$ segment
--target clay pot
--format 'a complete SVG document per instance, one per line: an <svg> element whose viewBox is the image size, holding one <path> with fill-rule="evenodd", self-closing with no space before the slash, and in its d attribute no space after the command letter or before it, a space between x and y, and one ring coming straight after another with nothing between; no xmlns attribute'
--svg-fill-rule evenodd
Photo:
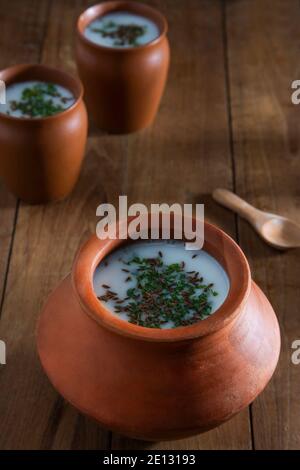
<svg viewBox="0 0 300 470"><path fill-rule="evenodd" d="M55 388L70 402L84 413L92 417L111 430L136 438L152 440L177 439L206 431L224 422L250 404L264 388L272 376L278 360L280 349L280 335L277 319L270 304L260 289L251 279L248 263L242 251L234 241L217 227L206 223L204 249L220 262L230 277L230 290L227 298L220 308L208 318L193 325L166 330L147 328L131 324L113 315L96 297L93 288L93 274L98 264L110 252L126 240L100 240L93 236L81 249L76 257L71 275L67 276L49 298L39 321L37 344L42 365Z"/></svg>
<svg viewBox="0 0 300 470"><path fill-rule="evenodd" d="M155 117L164 90L169 64L169 47L167 37L167 23L164 17L156 10L146 5L127 1L108 1L89 8L78 18L76 58L79 73L85 88L85 98L88 109L98 127L113 133L127 133L139 130L151 124ZM147 17L155 22L160 30L160 36L148 44L130 48L106 47L95 44L86 38L83 33L87 25L98 17L116 10L129 11Z"/></svg>
<svg viewBox="0 0 300 470"><path fill-rule="evenodd" d="M4 81L7 86L12 83L29 80L38 80L60 84L71 91L77 100L70 108L51 116L43 118L19 118L0 114L0 176L12 192L19 198L29 203L42 203L62 199L70 193L78 178L84 154L87 132L87 113L82 99L83 91L81 82L64 72L43 65L23 64L8 68L0 72L0 79Z"/></svg>

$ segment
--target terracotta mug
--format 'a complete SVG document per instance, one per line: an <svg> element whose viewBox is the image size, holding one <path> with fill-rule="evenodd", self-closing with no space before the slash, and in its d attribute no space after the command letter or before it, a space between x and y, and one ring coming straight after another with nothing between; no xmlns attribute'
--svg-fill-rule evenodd
<svg viewBox="0 0 300 470"><path fill-rule="evenodd" d="M79 175L83 158L87 134L87 115L85 106L83 102L83 89L80 81L62 71L44 65L22 64L5 69L0 72L0 80L4 81L6 85L23 81L36 80L58 84L63 86L72 92L76 100L74 104L65 110L51 116L42 118L20 118L0 113L0 176L11 191L19 198L28 203L43 203L62 199L68 195L74 187Z"/></svg>
<svg viewBox="0 0 300 470"><path fill-rule="evenodd" d="M51 295L40 317L37 334L38 350L43 367L54 386L65 398L80 410L111 430L136 438L150 440L177 439L206 431L224 422L249 405L265 387L274 372L280 352L280 335L277 319L270 304L258 286L252 281L248 263L242 251L232 239L215 226L205 223L205 238L204 249L219 261L226 271L230 280L230 289L226 300L216 312L206 319L192 325L170 329L146 328L129 323L112 314L96 297L93 287L93 275L97 266L109 252L127 242L126 240L100 240L94 236L81 248L74 262L72 273L66 277Z"/></svg>
<svg viewBox="0 0 300 470"><path fill-rule="evenodd" d="M88 8L78 19L76 57L78 71L85 88L85 99L90 113L98 127L113 133L129 133L146 127L151 124L155 117L164 90L169 64L169 46L167 38L167 23L163 15L156 10L146 5L134 2L124 1L108 1ZM119 47L106 47L93 43L84 36L84 30L90 22L101 16L119 10L132 12L150 18L159 26L160 36L143 46L125 48Z"/></svg>

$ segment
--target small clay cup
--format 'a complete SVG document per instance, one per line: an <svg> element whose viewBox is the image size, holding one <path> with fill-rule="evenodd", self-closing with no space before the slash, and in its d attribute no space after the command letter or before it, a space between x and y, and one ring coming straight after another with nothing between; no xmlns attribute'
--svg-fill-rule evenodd
<svg viewBox="0 0 300 470"><path fill-rule="evenodd" d="M115 431L135 438L151 440L177 439L206 431L226 421L251 403L264 388L272 376L278 360L280 348L280 335L277 319L270 304L263 293L252 280L248 263L242 251L232 239L215 226L205 223L205 238L204 249L220 262L229 276L230 286L228 297L218 310L208 318L193 325L164 330L141 327L127 322L114 315L97 299L93 287L93 275L97 266L109 252L125 243L127 240L98 240L95 235L80 249L73 266L72 274L66 277L50 297L42 313L38 327L38 350L43 367L54 386L65 398L84 413L94 418L104 426Z"/></svg>
<svg viewBox="0 0 300 470"><path fill-rule="evenodd" d="M59 84L70 90L74 94L76 101L71 107L54 115L43 118L18 118L0 113L0 176L9 188L16 196L24 201L32 204L49 202L62 199L68 195L74 187L79 175L83 158L87 134L87 115L85 106L83 102L83 89L79 80L62 71L42 65L30 64L23 64L8 68L0 72L0 79L4 81L6 85L29 80L37 80Z"/></svg>
<svg viewBox="0 0 300 470"><path fill-rule="evenodd" d="M162 14L149 6L135 2L125 1L108 1L88 8L78 19L76 57L78 71L85 88L85 98L88 109L96 124L99 128L114 133L129 133L146 127L151 124L155 117L164 90L169 64L169 46L167 38L167 22ZM100 16L117 10L128 11L144 16L152 20L158 25L160 32L159 37L145 45L127 48L115 47L106 47L93 43L84 36L84 30L89 23Z"/></svg>

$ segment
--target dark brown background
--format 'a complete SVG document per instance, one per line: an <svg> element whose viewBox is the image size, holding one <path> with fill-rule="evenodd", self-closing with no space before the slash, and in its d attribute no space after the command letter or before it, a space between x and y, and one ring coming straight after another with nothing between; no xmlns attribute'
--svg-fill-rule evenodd
<svg viewBox="0 0 300 470"><path fill-rule="evenodd" d="M85 162L80 181L71 197L62 203L32 207L19 202L0 184L0 293L1 305L0 338L7 342L7 365L0 367L0 449L30 449L144 448L161 449L300 449L300 367L291 364L291 342L300 337L300 250L280 253L266 246L246 223L212 202L210 194L218 186L229 188L261 208L292 217L299 222L300 190L300 108L291 104L291 81L300 78L300 0L166 0L148 0L168 17L172 62L167 88L154 127L130 136L110 136L101 134L91 126ZM55 392L40 367L35 348L35 322L47 295L70 268L75 251L88 234L95 231L97 205L105 201L116 202L118 194L127 194L131 202L205 202L207 219L219 225L237 240L248 257L254 278L269 297L279 318L282 336L282 350L279 365L272 381L255 403L228 423L206 434L183 441L151 444L129 440L101 429L98 425L79 414ZM74 72L73 45L75 23L78 15L90 2L82 0L0 0L0 68L21 62L42 62Z"/></svg>

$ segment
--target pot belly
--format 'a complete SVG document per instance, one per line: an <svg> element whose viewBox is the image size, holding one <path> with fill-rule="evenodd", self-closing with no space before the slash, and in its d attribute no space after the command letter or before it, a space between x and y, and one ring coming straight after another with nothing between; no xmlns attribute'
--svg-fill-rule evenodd
<svg viewBox="0 0 300 470"><path fill-rule="evenodd" d="M222 330L209 336L189 341L169 343L158 343L135 340L118 335L99 326L83 312L76 300L69 276L60 285L50 297L42 313L38 327L38 349L42 364L52 383L62 395L82 412L94 418L108 428L132 437L151 440L176 439L203 432L224 422L249 404L263 389L271 378L277 363L280 349L280 337L278 323L272 308L263 293L254 283L246 306L233 323Z"/></svg>

